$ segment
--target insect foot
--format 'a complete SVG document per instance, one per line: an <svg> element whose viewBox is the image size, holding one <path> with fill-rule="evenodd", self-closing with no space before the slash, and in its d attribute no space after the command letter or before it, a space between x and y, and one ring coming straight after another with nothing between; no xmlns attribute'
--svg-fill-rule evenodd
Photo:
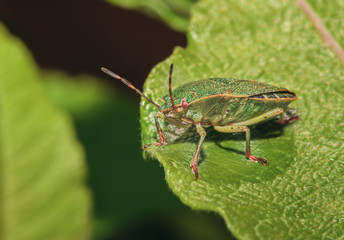
<svg viewBox="0 0 344 240"><path fill-rule="evenodd" d="M284 115L280 115L280 117L277 121L278 124L283 125L288 124L288 123L293 121L295 120L299 120L301 119L298 114L297 116L297 112L296 110L292 108L288 108L283 114Z"/></svg>
<svg viewBox="0 0 344 240"><path fill-rule="evenodd" d="M198 180L199 178L198 170L197 163L198 162L193 162L190 164L190 168L191 167L193 172L195 176L195 180Z"/></svg>
<svg viewBox="0 0 344 240"><path fill-rule="evenodd" d="M151 145L153 144L148 144L146 145L142 148L144 152L150 145Z"/></svg>
<svg viewBox="0 0 344 240"><path fill-rule="evenodd" d="M292 121L296 120L300 120L300 117L297 115L289 117L288 118L280 119L276 122L281 125L285 125Z"/></svg>
<svg viewBox="0 0 344 240"><path fill-rule="evenodd" d="M153 143L155 146L160 146L164 145L164 142L161 142L157 143ZM151 145L153 144L151 143L152 144L148 144L143 147L143 151L144 151Z"/></svg>
<svg viewBox="0 0 344 240"><path fill-rule="evenodd" d="M267 160L263 158L259 158L253 155L248 155L247 153L247 158L253 161L258 162L264 165L265 166L267 166L268 165L268 161Z"/></svg>

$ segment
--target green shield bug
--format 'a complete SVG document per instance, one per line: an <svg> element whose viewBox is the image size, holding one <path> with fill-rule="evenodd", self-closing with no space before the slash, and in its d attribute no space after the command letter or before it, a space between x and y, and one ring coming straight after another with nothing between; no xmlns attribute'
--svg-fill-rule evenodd
<svg viewBox="0 0 344 240"><path fill-rule="evenodd" d="M185 84L172 91L172 77L173 64L171 64L169 75L169 94L162 99L166 102L162 105L159 105L133 86L130 82L105 68L101 68L105 73L121 81L135 91L149 102L156 106L159 110L156 116L155 121L160 142L152 143L157 146L165 145L165 140L164 135L157 118L161 119L179 127L186 128L195 125L197 132L200 136L199 142L190 165L197 180L199 178L198 167L198 160L202 145L205 139L206 135L205 127L213 126L216 131L227 133L245 132L246 136L246 157L251 160L266 165L268 164L267 160L255 156L251 154L250 145L250 130L248 126L254 125L270 119L276 118L278 123L284 125L291 121L300 119L293 109L288 109L288 105L293 101L298 99L295 93L283 88L248 80L238 80L230 78L214 78L196 81ZM152 144L149 144L143 147L144 150Z"/></svg>

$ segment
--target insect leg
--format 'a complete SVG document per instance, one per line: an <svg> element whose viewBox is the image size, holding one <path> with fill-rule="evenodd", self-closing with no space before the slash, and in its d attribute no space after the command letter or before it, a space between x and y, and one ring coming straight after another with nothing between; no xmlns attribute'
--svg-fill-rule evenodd
<svg viewBox="0 0 344 240"><path fill-rule="evenodd" d="M259 162L266 166L267 164L268 166L268 162L267 160L263 158L259 158L251 154L250 145L250 129L248 127L244 126L243 127L243 128L246 134L246 154L247 158L254 161Z"/></svg>
<svg viewBox="0 0 344 240"><path fill-rule="evenodd" d="M281 113L279 120L276 122L282 125L288 124L290 122L296 120L300 120L300 118L297 114L295 109L292 108L288 109L286 110L288 111Z"/></svg>
<svg viewBox="0 0 344 240"><path fill-rule="evenodd" d="M246 136L246 155L248 159L258 162L262 163L264 165L268 165L268 164L267 160L263 158L259 158L251 154L250 145L250 129L246 126L238 126L231 125L227 126L214 126L215 130L220 131L218 132L232 133L241 132L245 132Z"/></svg>
<svg viewBox="0 0 344 240"><path fill-rule="evenodd" d="M206 134L206 133L203 127L202 127L200 123L196 124L196 128L199 135L200 135L200 139L197 147L192 161L191 162L190 167L191 167L194 174L196 180L199 179L198 168L198 160L202 145L204 141Z"/></svg>
<svg viewBox="0 0 344 240"><path fill-rule="evenodd" d="M283 109L281 108L275 108L263 114L245 121L241 122L233 123L233 125L238 126L247 126L259 123L266 120L270 119L274 117L276 117L284 113Z"/></svg>
<svg viewBox="0 0 344 240"><path fill-rule="evenodd" d="M163 133L163 132L158 121L157 117L155 117L155 122L157 130L159 137L159 142L157 143L153 143L154 145L159 146L164 145L165 143L165 139ZM151 145L153 144L148 144L144 146L143 149L144 150Z"/></svg>

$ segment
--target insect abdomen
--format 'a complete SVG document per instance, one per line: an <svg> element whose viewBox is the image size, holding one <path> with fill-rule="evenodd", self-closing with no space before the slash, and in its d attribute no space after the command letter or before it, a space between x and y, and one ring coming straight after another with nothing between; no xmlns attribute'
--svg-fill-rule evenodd
<svg viewBox="0 0 344 240"><path fill-rule="evenodd" d="M291 92L271 92L269 93L264 93L250 96L249 98L262 99L279 99L288 100L295 99L296 97L296 95Z"/></svg>

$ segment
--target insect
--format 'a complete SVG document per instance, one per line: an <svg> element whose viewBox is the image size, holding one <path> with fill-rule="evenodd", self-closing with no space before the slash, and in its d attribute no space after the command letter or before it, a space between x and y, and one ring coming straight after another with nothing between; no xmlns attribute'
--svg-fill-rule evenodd
<svg viewBox="0 0 344 240"><path fill-rule="evenodd" d="M283 125L295 120L299 119L294 110L287 108L290 103L298 99L295 93L283 88L248 80L238 80L230 78L213 78L191 82L183 85L172 91L172 78L173 64L171 64L169 74L169 94L163 97L164 104L160 105L150 99L125 79L105 68L101 68L105 73L121 81L135 91L149 102L157 107L158 111L155 118L155 122L160 141L153 144L157 146L161 146L165 144L165 140L164 135L157 118L161 119L179 127L187 128L195 124L196 130L200 137L197 147L190 165L197 181L199 179L198 166L198 160L201 149L206 136L206 132L204 128L213 126L216 131L227 133L233 133L244 132L246 135L246 157L251 160L265 165L269 164L267 160L263 158L257 157L251 154L250 145L250 130L248 126L254 125L270 119L276 118L278 123ZM152 144L143 146L144 150Z"/></svg>

